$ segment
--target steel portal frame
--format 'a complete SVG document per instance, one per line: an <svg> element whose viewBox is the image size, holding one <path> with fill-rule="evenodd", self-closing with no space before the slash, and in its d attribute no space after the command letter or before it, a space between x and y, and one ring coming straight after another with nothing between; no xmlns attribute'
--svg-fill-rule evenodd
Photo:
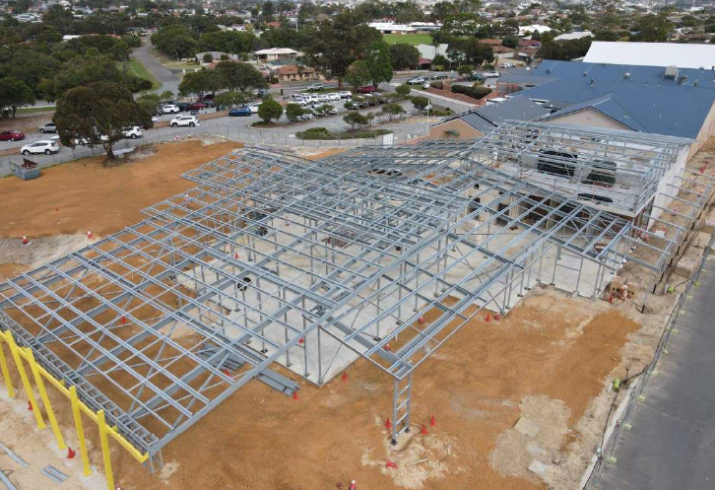
<svg viewBox="0 0 715 490"><path fill-rule="evenodd" d="M394 378L393 439L408 429L412 371L484 308L506 314L526 291L542 281L578 294L599 295L607 278L627 260L639 261L629 253L643 231L632 223L551 192L544 197L542 190L509 174L468 160L475 142L428 142L402 147L363 147L315 163L283 153L251 148L238 151L185 174L197 187L145 209L146 220L0 285L0 327L13 330L19 344L31 348L42 365L77 390L82 401L107 412L107 418L134 446L156 458L163 447L254 377L289 396L300 386L271 368L275 362L295 371L321 386L337 372L333 364L343 348L351 354L346 363L362 356ZM648 243L659 260L640 264L655 272L673 251ZM339 345L332 360L325 358L325 345ZM317 356L317 373L307 372Z"/></svg>

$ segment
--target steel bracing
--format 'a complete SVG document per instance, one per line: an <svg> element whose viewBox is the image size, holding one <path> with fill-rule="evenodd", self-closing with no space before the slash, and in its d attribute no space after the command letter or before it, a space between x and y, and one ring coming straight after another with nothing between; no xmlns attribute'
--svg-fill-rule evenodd
<svg viewBox="0 0 715 490"><path fill-rule="evenodd" d="M655 240L645 244L641 237L649 230L553 191L547 192L503 170L476 163L469 158L479 143L451 141L392 147L363 147L315 162L278 152L248 147L184 174L197 187L145 209L146 220L0 285L0 327L13 331L20 345L32 348L39 362L68 385L75 385L83 402L106 411L108 422L140 450L156 457L163 447L250 380L256 379L289 396L299 388L286 369L320 386L362 356L394 379L393 439L408 428L412 371L483 309L504 315L531 288L543 282L575 294L598 297L605 283L629 259L657 272L673 251ZM643 261L631 254L634 244L650 246L656 260Z"/></svg>

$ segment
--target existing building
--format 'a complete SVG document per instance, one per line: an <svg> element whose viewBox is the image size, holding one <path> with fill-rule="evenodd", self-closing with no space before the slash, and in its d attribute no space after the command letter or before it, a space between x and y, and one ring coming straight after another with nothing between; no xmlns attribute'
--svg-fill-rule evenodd
<svg viewBox="0 0 715 490"><path fill-rule="evenodd" d="M257 60L261 62L269 62L295 59L303 54L290 48L271 48L267 49L259 50L254 53Z"/></svg>
<svg viewBox="0 0 715 490"><path fill-rule="evenodd" d="M310 67L298 65L285 65L280 67L274 72L277 74L280 83L303 81L319 80L319 76L316 70Z"/></svg>
<svg viewBox="0 0 715 490"><path fill-rule="evenodd" d="M573 32L559 35L554 38L554 42L559 42L572 40L576 40L589 37L594 37L594 34L590 31L583 31L579 32Z"/></svg>
<svg viewBox="0 0 715 490"><path fill-rule="evenodd" d="M461 139L472 139L480 137L488 133L494 129L501 123L508 120L525 121L531 121L548 114L549 111L525 97L513 97L499 104L487 105L447 118L431 127L429 136L420 140Z"/></svg>
<svg viewBox="0 0 715 490"><path fill-rule="evenodd" d="M630 66L595 63L581 63L547 60L531 70L517 70L500 78L499 82L533 88L517 92L548 109L553 113L543 119L558 123L577 124L583 126L627 130L693 139L692 152L696 151L715 131L715 72L711 70L668 68L657 66Z"/></svg>
<svg viewBox="0 0 715 490"><path fill-rule="evenodd" d="M619 65L657 66L663 67L675 66L679 68L706 69L715 69L715 45L711 44L656 43L636 42L613 42L593 41L585 57L583 62L612 64Z"/></svg>
<svg viewBox="0 0 715 490"><path fill-rule="evenodd" d="M412 34L416 33L417 29L408 25L404 24L398 24L383 22L372 22L367 25L377 30L383 34Z"/></svg>

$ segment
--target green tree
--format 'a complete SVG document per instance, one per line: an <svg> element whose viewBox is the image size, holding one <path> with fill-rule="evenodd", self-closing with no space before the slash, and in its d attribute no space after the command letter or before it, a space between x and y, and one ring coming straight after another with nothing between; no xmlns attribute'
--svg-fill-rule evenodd
<svg viewBox="0 0 715 490"><path fill-rule="evenodd" d="M419 51L415 46L404 43L396 43L390 47L391 60L393 69L397 71L416 67L419 61Z"/></svg>
<svg viewBox="0 0 715 490"><path fill-rule="evenodd" d="M464 65L460 66L458 70L457 70L460 75L469 75L473 72L473 67L474 66L466 64L468 65Z"/></svg>
<svg viewBox="0 0 715 490"><path fill-rule="evenodd" d="M227 88L233 91L237 90L244 91L251 89L267 87L267 84L262 74L251 65L232 61L222 61L217 64L216 69L223 77Z"/></svg>
<svg viewBox="0 0 715 490"><path fill-rule="evenodd" d="M259 106L258 113L259 117L267 124L271 124L271 121L280 119L283 112L283 107L277 102L271 98L267 96Z"/></svg>
<svg viewBox="0 0 715 490"><path fill-rule="evenodd" d="M359 60L351 64L346 73L345 77L345 81L350 85L357 89L358 88L364 86L370 82L371 78L370 70L367 61Z"/></svg>
<svg viewBox="0 0 715 490"><path fill-rule="evenodd" d="M57 126L61 142L66 146L74 147L77 139L84 139L93 144L101 144L110 160L114 158L111 146L124 137L122 132L126 127L137 126L148 128L152 126L151 113L134 100L131 92L121 85L111 82L96 82L91 84L74 88L66 92L58 102L53 120ZM101 139L105 136L106 140Z"/></svg>
<svg viewBox="0 0 715 490"><path fill-rule="evenodd" d="M206 52L203 56L203 60L201 60L205 63L209 63L213 62L213 57L211 53Z"/></svg>
<svg viewBox="0 0 715 490"><path fill-rule="evenodd" d="M298 104L294 103L291 103L286 106L285 112L287 117L290 122L296 122L302 116L308 112Z"/></svg>
<svg viewBox="0 0 715 490"><path fill-rule="evenodd" d="M382 41L370 45L367 50L365 58L369 68L373 85L376 89L383 82L390 82L393 77L393 70L392 66L389 45Z"/></svg>
<svg viewBox="0 0 715 490"><path fill-rule="evenodd" d="M406 97L410 94L411 90L410 86L405 84L403 84L396 87L395 92L400 95L404 97Z"/></svg>
<svg viewBox="0 0 715 490"><path fill-rule="evenodd" d="M411 101L414 107L419 110L425 110L430 104L429 98L422 96L411 97Z"/></svg>
<svg viewBox="0 0 715 490"><path fill-rule="evenodd" d="M207 93L214 93L226 86L226 81L219 71L203 68L202 69L186 74L179 85L179 93L183 96L191 95L195 96L197 100L202 100Z"/></svg>
<svg viewBox="0 0 715 490"><path fill-rule="evenodd" d="M632 37L634 41L649 42L663 42L667 41L669 34L674 28L671 22L668 21L666 13L661 12L657 15L650 14L640 17L634 28L639 33Z"/></svg>
<svg viewBox="0 0 715 490"><path fill-rule="evenodd" d="M186 26L182 25L172 25L159 29L151 38L152 43L159 51L170 56L174 56L176 59L193 57L198 49L198 43Z"/></svg>
<svg viewBox="0 0 715 490"><path fill-rule="evenodd" d="M507 37L502 40L502 46L507 47L512 49L516 49L518 46L518 38L516 37Z"/></svg>
<svg viewBox="0 0 715 490"><path fill-rule="evenodd" d="M23 81L13 77L0 78L0 112L3 118L8 111L13 119L15 118L17 109L23 106L35 104L35 97L33 92Z"/></svg>
<svg viewBox="0 0 715 490"><path fill-rule="evenodd" d="M389 103L382 107L381 113L389 116L389 121L393 121L395 117L399 116L405 113L404 108L400 105L396 103Z"/></svg>
<svg viewBox="0 0 715 490"><path fill-rule="evenodd" d="M249 99L242 93L229 91L216 95L215 100L217 107L229 108L235 106L245 104Z"/></svg>
<svg viewBox="0 0 715 490"><path fill-rule="evenodd" d="M352 129L354 130L358 128L361 128L369 124L369 119L365 116L357 112L351 112L343 117L344 122L351 125Z"/></svg>
<svg viewBox="0 0 715 490"><path fill-rule="evenodd" d="M321 72L328 78L337 78L339 88L341 88L349 66L358 59L363 58L368 46L383 39L381 34L376 30L367 26L354 12L346 11L331 18L327 18L319 23L317 30L312 34L310 44L306 50L308 64Z"/></svg>

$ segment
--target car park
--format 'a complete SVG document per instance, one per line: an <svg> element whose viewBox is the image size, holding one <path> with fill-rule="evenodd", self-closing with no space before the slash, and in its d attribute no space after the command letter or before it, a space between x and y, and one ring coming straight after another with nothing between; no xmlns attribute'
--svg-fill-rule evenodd
<svg viewBox="0 0 715 490"><path fill-rule="evenodd" d="M408 80L406 83L409 85L419 85L424 83L427 81L426 77L422 76L418 76Z"/></svg>
<svg viewBox="0 0 715 490"><path fill-rule="evenodd" d="M198 117L194 116L178 116L171 120L170 125L173 127L194 127L200 125Z"/></svg>
<svg viewBox="0 0 715 490"><path fill-rule="evenodd" d="M308 91L317 91L322 90L325 88L323 84L321 83L314 83L310 85L307 88Z"/></svg>
<svg viewBox="0 0 715 490"><path fill-rule="evenodd" d="M37 154L45 154L50 155L50 154L59 152L59 147L56 142L48 140L41 140L25 145L21 148L20 153L24 155Z"/></svg>
<svg viewBox="0 0 715 490"><path fill-rule="evenodd" d="M368 94L376 91L376 88L372 85L368 85L360 87L357 90L358 93Z"/></svg>
<svg viewBox="0 0 715 490"><path fill-rule="evenodd" d="M167 104L163 106L162 107L162 112L165 114L179 113L181 110L178 105L174 104Z"/></svg>
<svg viewBox="0 0 715 490"><path fill-rule="evenodd" d="M246 106L242 106L237 108L229 110L229 116L232 117L244 117L251 116L252 114L251 109Z"/></svg>
<svg viewBox="0 0 715 490"><path fill-rule="evenodd" d="M52 122L51 122L39 127L38 129L40 133L56 133L57 129L56 125Z"/></svg>
<svg viewBox="0 0 715 490"><path fill-rule="evenodd" d="M0 141L17 141L21 140L25 138L25 134L19 131L13 130L9 130L0 132Z"/></svg>

